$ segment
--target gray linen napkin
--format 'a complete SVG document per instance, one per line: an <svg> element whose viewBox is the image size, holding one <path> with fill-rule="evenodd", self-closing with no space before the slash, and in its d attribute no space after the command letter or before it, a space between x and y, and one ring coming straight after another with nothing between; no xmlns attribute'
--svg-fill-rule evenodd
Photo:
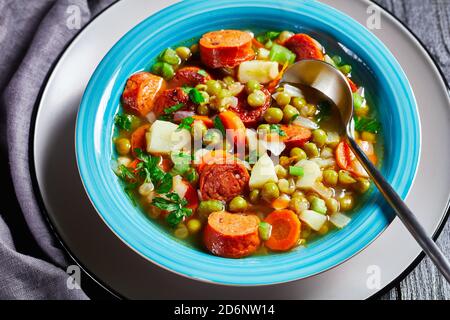
<svg viewBox="0 0 450 320"><path fill-rule="evenodd" d="M6 203L6 212L3 205L0 214L0 299L88 299L81 290L71 290L67 285L68 276L65 271L68 261L49 230L39 209L32 187L28 160L30 123L34 107L41 87L51 67L67 44L93 16L115 0L0 0L0 153L0 186L2 202ZM14 200L18 201L20 208L13 204Z"/></svg>

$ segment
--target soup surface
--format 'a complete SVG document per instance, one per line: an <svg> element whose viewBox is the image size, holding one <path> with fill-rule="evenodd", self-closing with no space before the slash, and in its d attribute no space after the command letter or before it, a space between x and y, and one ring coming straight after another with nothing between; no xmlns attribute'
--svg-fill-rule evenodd
<svg viewBox="0 0 450 320"><path fill-rule="evenodd" d="M319 59L331 64L346 76L353 93L355 112L355 134L360 145L372 162L377 163L381 155L377 143L380 126L365 100L364 88L352 82L352 67L338 55L330 56L321 44L306 34L297 34L287 31L268 31L255 35L251 31L235 30L220 30L206 33L191 47L180 46L163 50L150 70L130 75L123 92L120 111L115 117L115 130L113 142L116 152L114 169L131 201L151 219L159 223L177 238L215 255L230 258L239 258L251 255L288 251L336 228L344 228L350 221L351 212L371 186L368 176L342 137L339 114L335 107L311 89L279 83L284 71L290 64L303 59Z"/></svg>

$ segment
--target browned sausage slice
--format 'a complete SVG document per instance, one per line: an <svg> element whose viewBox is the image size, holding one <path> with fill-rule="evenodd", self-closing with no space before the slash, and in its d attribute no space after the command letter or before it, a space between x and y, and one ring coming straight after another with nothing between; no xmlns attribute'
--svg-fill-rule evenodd
<svg viewBox="0 0 450 320"><path fill-rule="evenodd" d="M173 78L170 82L170 87L184 87L182 86L194 87L199 84L203 84L207 81L212 79L210 75L203 70L198 67L190 66L188 67L184 67L178 70Z"/></svg>
<svg viewBox="0 0 450 320"><path fill-rule="evenodd" d="M179 87L171 89L167 89L161 92L154 102L154 106L153 111L157 117L165 112L164 110L175 105L180 104L180 103L185 105L182 109L186 109L191 105L188 95L182 88Z"/></svg>
<svg viewBox="0 0 450 320"><path fill-rule="evenodd" d="M140 72L131 76L127 81L126 86L122 95L122 100L123 106L126 111L137 115L144 116L150 112L153 108L155 100L159 92L163 90L166 86L164 79L160 77L147 72Z"/></svg>
<svg viewBox="0 0 450 320"><path fill-rule="evenodd" d="M204 34L200 40L199 44L201 60L206 65L211 68L223 68L225 67L232 68L245 61L252 59L255 54L252 48L252 36L247 32L236 30L221 30L219 31L215 31Z"/></svg>
<svg viewBox="0 0 450 320"><path fill-rule="evenodd" d="M200 173L200 189L203 200L212 200L210 199L228 201L239 195L243 194L247 189L249 178L249 174L246 168L242 164L236 163L218 163L214 164L206 165Z"/></svg>
<svg viewBox="0 0 450 320"><path fill-rule="evenodd" d="M261 107L253 108L248 105L247 98L247 94L244 92L240 93L238 97L238 103L236 107L231 106L228 108L238 114L241 119L246 127L255 127L262 118L262 117L265 112L269 107L272 99L270 93L267 89L263 88L260 90L265 93L266 97L266 101Z"/></svg>
<svg viewBox="0 0 450 320"><path fill-rule="evenodd" d="M260 240L258 232L259 218L255 215L233 214L223 211L211 213L208 218L208 222L204 232L204 244L209 251L215 255L230 258L240 258L250 255L256 251L260 244Z"/></svg>

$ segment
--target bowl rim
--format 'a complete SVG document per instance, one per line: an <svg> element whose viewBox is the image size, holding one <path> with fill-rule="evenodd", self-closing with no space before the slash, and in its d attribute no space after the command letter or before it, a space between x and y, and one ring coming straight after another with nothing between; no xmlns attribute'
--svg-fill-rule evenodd
<svg viewBox="0 0 450 320"><path fill-rule="evenodd" d="M162 15L176 14L176 10L180 12L188 7L192 10L192 6L203 6L209 2L206 0L188 0L172 5L149 17L129 31L126 35L122 37L108 53L97 67L89 82L84 94L77 117L75 137L75 144L77 164L83 185L90 200L101 218L117 237L133 250L148 260L165 269L183 276L193 279L217 284L230 285L249 285L253 286L260 285L268 285L293 281L315 275L337 266L349 259L364 249L382 233L389 224L389 222L371 238L368 242L340 261L308 275L299 277L291 276L286 278L285 280L267 281L261 283L247 282L229 282L223 281L216 277L211 277L198 276L180 271L173 267L169 267L163 263L145 254L136 248L117 230L110 224L111 222L99 207L101 200L93 192L92 185L89 180L89 165L86 161L83 152L82 134L81 129L84 125L83 111L87 108L89 98L95 84L103 70L106 66L109 58L125 43L145 26L155 22ZM415 144L414 162L413 173L406 186L402 190L401 197L405 198L413 182L416 172L418 164L418 157L421 147L420 120L415 99L408 81L403 71L398 63L387 48L373 35L369 31L364 31L368 35L389 58L389 61L398 74L401 83L406 90L408 100L413 107L414 115L413 120L414 124ZM321 10L325 9L334 14L338 15L340 19L347 19L349 24L365 30L360 24L344 14L329 6L318 2L309 0L299 3L289 0L284 2L296 7L296 11L305 6ZM263 4L254 0L241 1L231 0L219 0L214 2L215 9L234 7L246 6L266 8L273 6L279 6L279 2L272 0L267 1ZM161 233L163 237L169 237L165 234Z"/></svg>

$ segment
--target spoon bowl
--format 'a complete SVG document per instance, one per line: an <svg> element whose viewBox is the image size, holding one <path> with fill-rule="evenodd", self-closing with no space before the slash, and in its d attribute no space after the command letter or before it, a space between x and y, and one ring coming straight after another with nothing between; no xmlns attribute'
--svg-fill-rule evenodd
<svg viewBox="0 0 450 320"><path fill-rule="evenodd" d="M318 91L336 105L340 113L342 124L345 129L345 137L348 144L355 155L386 200L394 210L400 219L425 252L431 259L450 284L450 264L443 253L432 239L427 234L425 230L414 215L394 189L367 157L359 146L354 137L354 123L353 116L354 112L353 99L353 95L346 76L333 66L323 61L306 59L293 64L286 70L279 84L288 83L291 85L306 86L311 87Z"/></svg>

